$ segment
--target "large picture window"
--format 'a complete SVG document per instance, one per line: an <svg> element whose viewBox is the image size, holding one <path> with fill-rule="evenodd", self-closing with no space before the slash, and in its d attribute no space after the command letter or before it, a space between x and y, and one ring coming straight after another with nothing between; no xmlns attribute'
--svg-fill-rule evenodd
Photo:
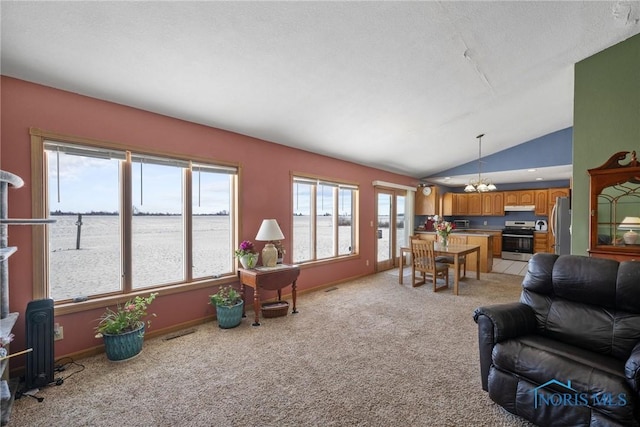
<svg viewBox="0 0 640 427"><path fill-rule="evenodd" d="M358 186L353 184L336 182L328 180L301 176L293 176L293 261L297 263L329 259L356 254L357 228L357 206Z"/></svg>
<svg viewBox="0 0 640 427"><path fill-rule="evenodd" d="M235 243L237 167L181 158L139 153L132 150L57 141L47 139L42 142L44 198L43 210L57 221L47 227L45 257L48 261L44 271L46 287L42 294L60 303L69 302L76 298L88 298L131 293L139 290L234 276L233 250Z"/></svg>

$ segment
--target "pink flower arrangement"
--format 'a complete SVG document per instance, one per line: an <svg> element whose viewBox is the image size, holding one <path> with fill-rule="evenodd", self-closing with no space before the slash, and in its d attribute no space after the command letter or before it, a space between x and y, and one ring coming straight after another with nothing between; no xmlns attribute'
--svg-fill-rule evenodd
<svg viewBox="0 0 640 427"><path fill-rule="evenodd" d="M436 230L437 234L446 239L451 232L455 229L455 225L453 223L446 221L441 221L434 224L434 229Z"/></svg>
<svg viewBox="0 0 640 427"><path fill-rule="evenodd" d="M241 257L245 255L254 254L256 253L254 245L251 241L245 240L240 244L239 249L238 248L235 252L236 257Z"/></svg>

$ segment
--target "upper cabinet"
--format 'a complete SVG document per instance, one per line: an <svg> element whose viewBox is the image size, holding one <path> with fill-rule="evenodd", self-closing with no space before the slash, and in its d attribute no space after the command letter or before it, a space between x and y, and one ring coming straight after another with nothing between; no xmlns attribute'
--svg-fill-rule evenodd
<svg viewBox="0 0 640 427"><path fill-rule="evenodd" d="M487 193L482 193L482 215L487 216L504 216L504 192L489 192Z"/></svg>
<svg viewBox="0 0 640 427"><path fill-rule="evenodd" d="M434 215L439 214L439 199L437 186L424 186L417 189L415 196L415 215Z"/></svg>
<svg viewBox="0 0 640 427"><path fill-rule="evenodd" d="M534 194L535 190L520 190L518 191L510 191L504 192L504 205L509 206L535 205L535 198Z"/></svg>
<svg viewBox="0 0 640 427"><path fill-rule="evenodd" d="M616 259L620 261L625 260L640 260L640 240L637 233L640 229L640 164L636 157L636 151L630 152L618 152L600 167L588 170L590 178L590 227L589 252L591 256Z"/></svg>
<svg viewBox="0 0 640 427"><path fill-rule="evenodd" d="M542 190L534 190L535 206L535 214L539 216L545 216L549 215L548 206L548 195L549 191L546 189Z"/></svg>
<svg viewBox="0 0 640 427"><path fill-rule="evenodd" d="M468 215L473 216L478 216L482 215L483 208L482 203L482 193L472 193L467 195L466 199L468 200Z"/></svg>
<svg viewBox="0 0 640 427"><path fill-rule="evenodd" d="M447 216L459 215L470 216L504 216L503 192L490 192L488 193L445 193L442 202L442 215Z"/></svg>

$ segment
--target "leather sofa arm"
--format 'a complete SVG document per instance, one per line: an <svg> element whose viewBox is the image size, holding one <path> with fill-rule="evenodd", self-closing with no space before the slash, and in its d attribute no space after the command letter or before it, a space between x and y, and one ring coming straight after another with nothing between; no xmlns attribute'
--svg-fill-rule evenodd
<svg viewBox="0 0 640 427"><path fill-rule="evenodd" d="M637 394L640 392L640 342L635 345L635 346L625 364L625 377L627 382Z"/></svg>
<svg viewBox="0 0 640 427"><path fill-rule="evenodd" d="M473 315L474 320L478 325L478 337L482 388L488 392L488 378L489 372L492 362L492 353L494 345L499 342L507 339L536 332L536 321L534 311L530 306L520 303L514 303L510 304L503 304L476 308Z"/></svg>
<svg viewBox="0 0 640 427"><path fill-rule="evenodd" d="M513 303L509 304L504 304L482 307L478 307L474 312L474 320L478 323L480 316L486 316L490 321L493 329L492 338L493 342L496 343L511 338L532 333L536 331L536 323L535 314L532 308L526 304L518 303Z"/></svg>

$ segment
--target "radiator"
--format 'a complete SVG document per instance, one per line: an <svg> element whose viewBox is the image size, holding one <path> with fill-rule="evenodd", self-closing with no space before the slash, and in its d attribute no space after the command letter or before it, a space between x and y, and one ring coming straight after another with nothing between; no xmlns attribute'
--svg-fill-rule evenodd
<svg viewBox="0 0 640 427"><path fill-rule="evenodd" d="M46 386L54 381L54 320L53 299L43 299L29 302L26 311L26 342L27 348L32 348L33 352L27 353L27 358L25 382L25 390L29 390Z"/></svg>

